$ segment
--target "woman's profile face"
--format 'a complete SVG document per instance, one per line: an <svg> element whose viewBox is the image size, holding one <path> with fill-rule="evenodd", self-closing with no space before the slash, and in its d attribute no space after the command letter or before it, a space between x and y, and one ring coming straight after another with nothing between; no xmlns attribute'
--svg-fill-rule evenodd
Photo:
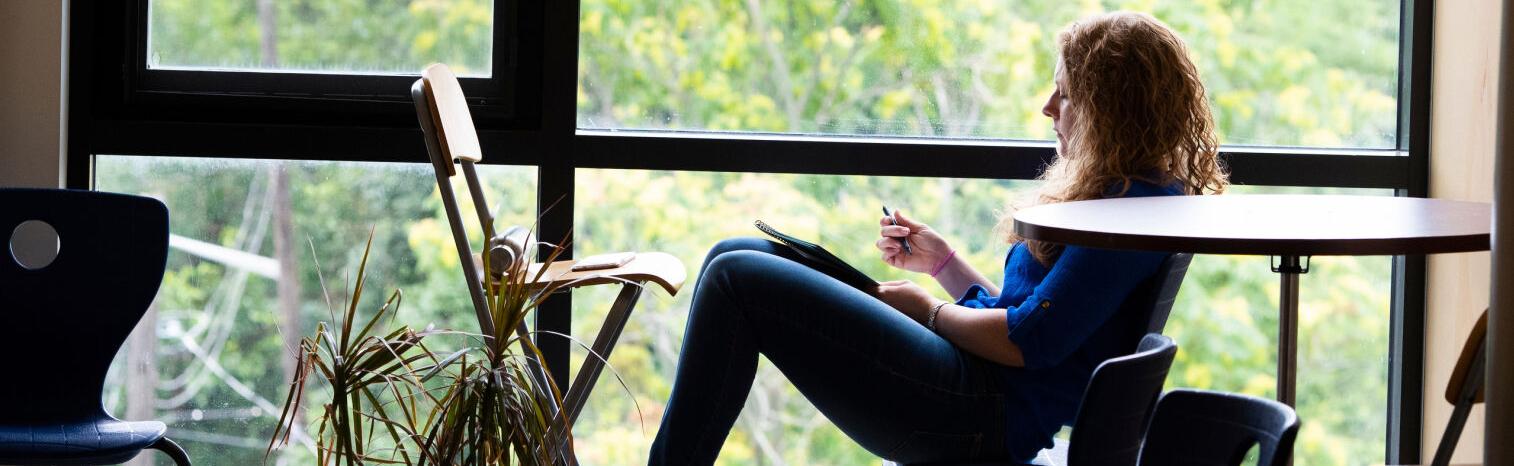
<svg viewBox="0 0 1514 466"><path fill-rule="evenodd" d="M1056 69L1054 76L1055 89L1042 108L1043 114L1051 118L1053 122L1053 129L1056 135L1058 155L1066 155L1068 147L1066 137L1076 119L1075 112L1071 111L1071 102L1064 91L1066 88L1063 67L1059 64Z"/></svg>

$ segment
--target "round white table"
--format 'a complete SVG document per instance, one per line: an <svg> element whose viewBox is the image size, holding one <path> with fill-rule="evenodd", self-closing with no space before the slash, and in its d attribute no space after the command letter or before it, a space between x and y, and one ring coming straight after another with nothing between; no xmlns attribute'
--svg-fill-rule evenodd
<svg viewBox="0 0 1514 466"><path fill-rule="evenodd" d="M1215 254L1276 256L1272 270L1281 276L1277 399L1292 406L1296 400L1298 277L1308 271L1308 257L1330 255L1403 255L1481 251L1490 249L1491 204L1420 198L1327 195L1222 195L1214 196L1170 196L1090 200L1036 206L1014 213L1014 229L1023 238L1098 248Z"/></svg>

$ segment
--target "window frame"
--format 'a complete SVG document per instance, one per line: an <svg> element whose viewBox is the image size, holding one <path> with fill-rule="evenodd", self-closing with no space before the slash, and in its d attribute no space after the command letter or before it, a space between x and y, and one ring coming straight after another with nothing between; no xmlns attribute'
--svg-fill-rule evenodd
<svg viewBox="0 0 1514 466"><path fill-rule="evenodd" d="M146 69L147 0L123 2L72 2L68 5L66 186L92 189L94 154L428 163L407 92L414 77ZM567 237L573 225L575 170L597 168L895 176L1032 179L1054 154L1051 144L1041 141L961 140L578 129L576 114L579 1L526 2L496 0L494 73L492 78L463 78L487 162L538 167L538 209L542 236ZM1276 147L1223 146L1220 152L1237 184L1394 189L1397 196L1428 196L1432 0L1401 0L1397 147L1389 149L1338 150ZM1424 366L1425 258L1421 255L1394 258L1390 325L1387 463L1420 463ZM570 329L571 296L563 295L537 313L538 328L562 332ZM550 361L567 361L568 341L546 338L540 346ZM567 364L557 363L552 374L560 383L568 381ZM924 155L936 163L918 166Z"/></svg>
<svg viewBox="0 0 1514 466"><path fill-rule="evenodd" d="M120 70L112 76L100 76L89 86L94 115L125 122L157 121L162 122L186 121L239 125L293 125L328 126L330 121L346 121L357 127L391 127L415 124L409 86L420 74L376 73L349 74L296 71L153 69L146 66L149 53L149 0L130 0L122 2L70 4L70 66L73 71ZM517 100L540 86L538 81L519 72L539 64L539 56L525 56L518 51L540 47L540 25L519 20L533 8L516 0L495 0L490 77L460 77L476 118L504 127L516 127L535 120L540 108ZM86 58L75 52L81 47L87 52ZM88 65L81 67L80 57L88 59ZM89 40L110 37L118 40Z"/></svg>

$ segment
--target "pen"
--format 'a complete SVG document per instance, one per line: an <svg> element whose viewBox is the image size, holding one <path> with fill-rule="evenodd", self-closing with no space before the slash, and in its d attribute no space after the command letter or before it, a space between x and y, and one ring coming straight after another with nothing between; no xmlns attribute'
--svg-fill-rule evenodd
<svg viewBox="0 0 1514 466"><path fill-rule="evenodd" d="M882 208L885 216L889 218L891 224L898 226L898 223L893 212L891 212L885 204ZM904 252L908 255L912 255L912 248L905 237L901 237L897 239L901 242Z"/></svg>

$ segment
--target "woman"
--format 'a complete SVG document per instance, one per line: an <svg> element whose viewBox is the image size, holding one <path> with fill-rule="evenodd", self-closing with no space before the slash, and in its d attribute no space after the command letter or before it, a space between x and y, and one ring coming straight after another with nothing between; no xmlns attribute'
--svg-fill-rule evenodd
<svg viewBox="0 0 1514 466"><path fill-rule="evenodd" d="M651 452L651 464L712 464L749 393L760 353L773 362L822 413L862 446L881 457L903 462L959 460L1027 460L1052 443L1052 434L1073 420L1084 387L1098 362L1131 352L1142 324L1120 306L1136 285L1153 274L1166 254L1101 250L1023 240L1010 233L1003 285L998 287L956 255L947 241L928 226L900 215L897 227L884 218L877 246L888 265L931 275L956 301L941 300L910 281L885 282L871 296L812 269L784 247L757 239L724 240L709 253L696 289L672 394ZM1177 34L1148 15L1114 12L1080 20L1059 35L1060 58L1053 92L1042 110L1053 121L1059 156L1041 177L1044 182L1033 204L1113 197L1218 193L1226 186L1226 174L1217 162L1212 119L1198 74ZM901 238L913 246L909 254L901 251Z"/></svg>

